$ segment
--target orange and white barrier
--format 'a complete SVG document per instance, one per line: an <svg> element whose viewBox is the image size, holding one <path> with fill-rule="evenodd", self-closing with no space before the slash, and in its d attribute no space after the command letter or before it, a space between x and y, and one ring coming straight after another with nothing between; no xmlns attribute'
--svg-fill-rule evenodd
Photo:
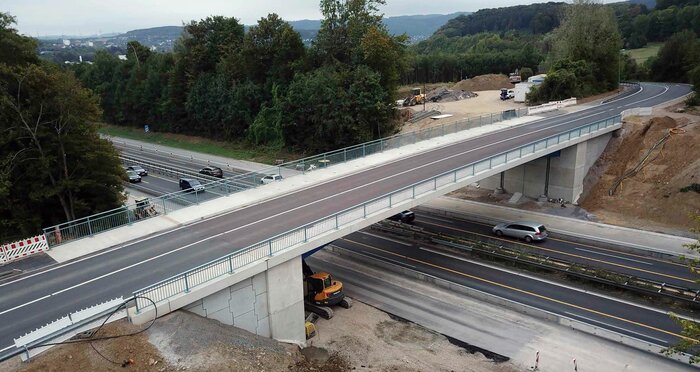
<svg viewBox="0 0 700 372"><path fill-rule="evenodd" d="M49 248L44 234L11 243L3 244L0 248L0 264L4 264L8 262L48 250Z"/></svg>

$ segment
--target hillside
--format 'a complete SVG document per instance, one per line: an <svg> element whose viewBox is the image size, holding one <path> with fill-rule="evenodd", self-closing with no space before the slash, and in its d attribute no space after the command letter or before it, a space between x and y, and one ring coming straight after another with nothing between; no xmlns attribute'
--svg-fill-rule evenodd
<svg viewBox="0 0 700 372"><path fill-rule="evenodd" d="M489 9L483 9L471 14L459 16L450 20L436 31L436 35L444 35L448 37L454 37L477 34L484 32L501 32L509 30L515 30L529 32L536 34L543 34L551 31L559 25L561 10L565 3L550 2Z"/></svg>

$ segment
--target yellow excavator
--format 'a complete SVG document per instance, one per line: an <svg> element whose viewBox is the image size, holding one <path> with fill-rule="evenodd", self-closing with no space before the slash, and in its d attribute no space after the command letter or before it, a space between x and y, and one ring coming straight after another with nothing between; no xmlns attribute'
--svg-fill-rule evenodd
<svg viewBox="0 0 700 372"><path fill-rule="evenodd" d="M344 295L342 282L334 280L330 274L325 272L320 272L314 273L304 260L302 260L304 279L304 300L305 310L312 312L326 319L333 318L333 310L329 307L338 305L346 309L352 307L352 300Z"/></svg>
<svg viewBox="0 0 700 372"><path fill-rule="evenodd" d="M426 98L424 92L423 94L422 88L416 87L418 88L413 88L411 91L411 95L404 99L403 106L413 106L417 104L423 104Z"/></svg>

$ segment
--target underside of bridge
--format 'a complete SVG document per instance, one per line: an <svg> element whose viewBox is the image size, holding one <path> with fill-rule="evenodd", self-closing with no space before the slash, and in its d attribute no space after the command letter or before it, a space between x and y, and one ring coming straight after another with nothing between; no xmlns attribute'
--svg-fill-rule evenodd
<svg viewBox="0 0 700 372"><path fill-rule="evenodd" d="M583 192L583 180L589 170L595 163L605 149L614 133L607 133L542 157L479 181L480 187L494 190L501 188L508 193L514 193L519 192L528 197L537 198L542 196L576 203Z"/></svg>

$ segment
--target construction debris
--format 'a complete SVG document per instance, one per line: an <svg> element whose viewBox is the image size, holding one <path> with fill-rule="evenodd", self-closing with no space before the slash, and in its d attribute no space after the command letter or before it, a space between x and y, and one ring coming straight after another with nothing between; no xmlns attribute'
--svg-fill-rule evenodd
<svg viewBox="0 0 700 372"><path fill-rule="evenodd" d="M475 93L470 91L449 89L443 86L432 90L427 94L427 100L433 102L448 102L457 101L474 97L478 95Z"/></svg>

